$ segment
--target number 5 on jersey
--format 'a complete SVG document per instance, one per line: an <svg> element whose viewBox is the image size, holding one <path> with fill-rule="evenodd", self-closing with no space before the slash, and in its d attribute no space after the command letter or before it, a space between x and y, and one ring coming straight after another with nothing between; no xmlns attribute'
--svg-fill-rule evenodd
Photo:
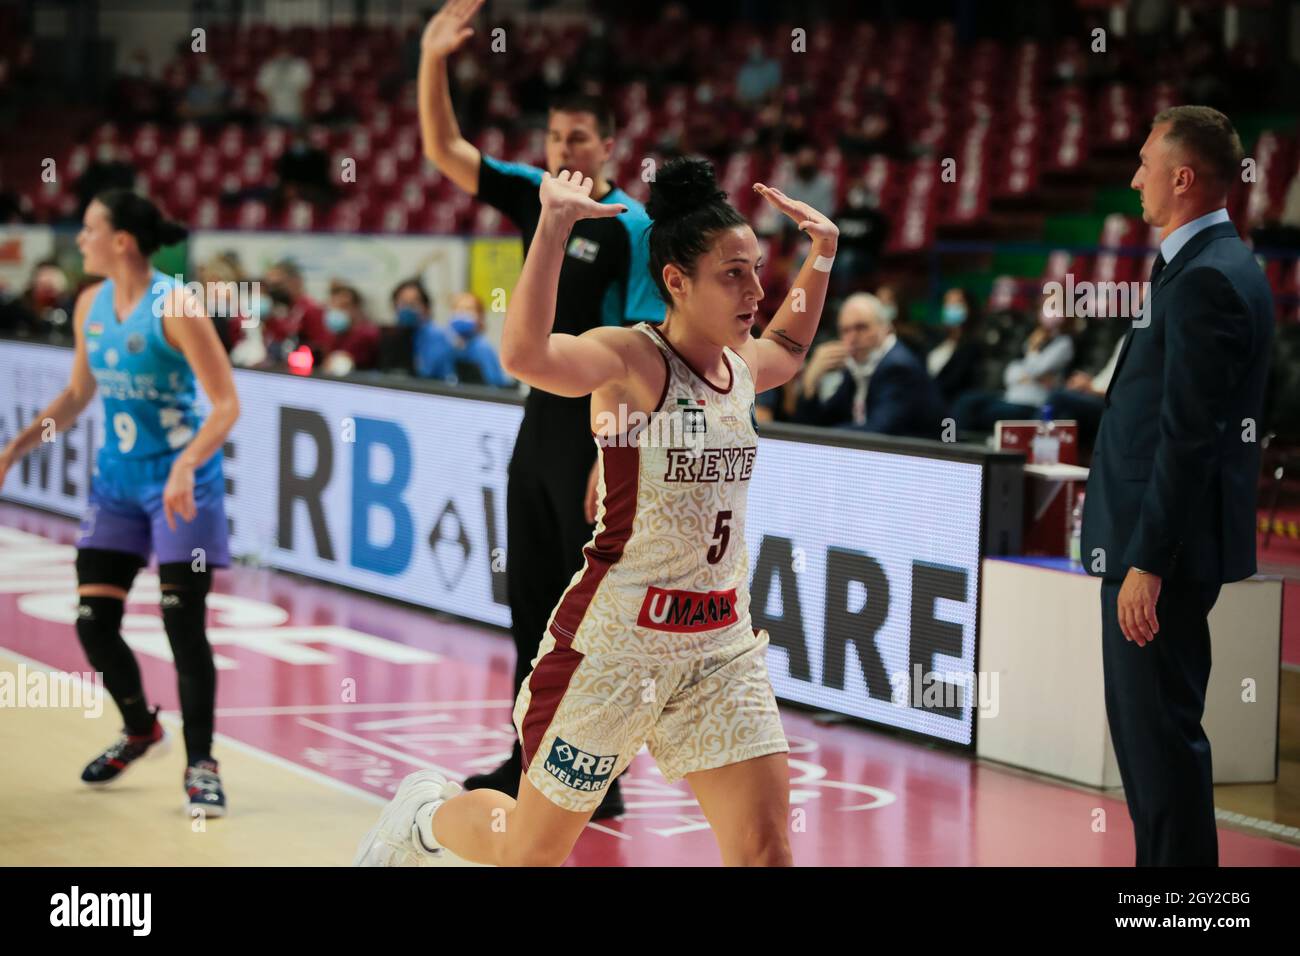
<svg viewBox="0 0 1300 956"><path fill-rule="evenodd" d="M716 564L720 562L729 544L730 530L728 523L732 515L730 510L718 511L715 524L714 541L707 553L707 559L710 564Z"/></svg>

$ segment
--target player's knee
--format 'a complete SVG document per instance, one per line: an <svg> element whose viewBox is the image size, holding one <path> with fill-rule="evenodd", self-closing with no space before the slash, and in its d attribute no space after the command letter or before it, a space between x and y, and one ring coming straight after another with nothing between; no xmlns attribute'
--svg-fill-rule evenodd
<svg viewBox="0 0 1300 956"><path fill-rule="evenodd" d="M740 839L735 850L736 864L743 866L792 866L792 854L790 848L788 834L784 826L775 822L758 826L748 829Z"/></svg>
<svg viewBox="0 0 1300 956"><path fill-rule="evenodd" d="M173 655L182 654L192 645L205 644L206 599L211 583L211 570L196 571L186 562L160 564L159 577L161 594L160 605L165 630L173 646Z"/></svg>
<svg viewBox="0 0 1300 956"><path fill-rule="evenodd" d="M100 653L115 643L121 641L120 629L125 603L122 597L92 594L80 595L77 609L76 630L79 640L92 664L97 664Z"/></svg>

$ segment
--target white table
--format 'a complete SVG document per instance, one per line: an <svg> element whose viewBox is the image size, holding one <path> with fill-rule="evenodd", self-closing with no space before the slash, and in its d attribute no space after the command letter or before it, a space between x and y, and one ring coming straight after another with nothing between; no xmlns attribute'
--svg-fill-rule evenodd
<svg viewBox="0 0 1300 956"><path fill-rule="evenodd" d="M1107 724L1103 689L1100 582L1062 559L985 558L982 565L978 667L985 674L997 673L997 703L976 710L976 751L979 756L1091 786L1118 787L1121 783ZM1211 743L1215 783L1273 782L1277 779L1282 591L1280 578L1260 576L1224 586L1210 615L1212 666L1203 725Z"/></svg>

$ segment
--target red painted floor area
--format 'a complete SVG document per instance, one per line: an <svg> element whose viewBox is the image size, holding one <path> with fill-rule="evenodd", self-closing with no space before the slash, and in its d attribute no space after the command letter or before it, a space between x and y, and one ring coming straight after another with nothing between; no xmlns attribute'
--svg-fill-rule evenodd
<svg viewBox="0 0 1300 956"><path fill-rule="evenodd" d="M268 570L237 568L217 573L208 629L219 662L218 733L371 793L388 795L411 768L438 767L457 778L497 765L510 749L513 645L508 635ZM805 712L782 712L791 746L792 848L798 865L1132 865L1132 827L1121 800L1024 778L952 752L906 742L854 725L822 725ZM83 672L87 666L74 633L73 521L0 503L0 647L60 669ZM716 865L721 861L711 834L686 782L667 786L644 751L623 778L627 815L589 827L576 846L570 865ZM123 631L137 651L150 699L176 712L175 681L157 607L156 587L142 577L133 593ZM1226 865L1300 865L1300 848L1220 828L1221 860ZM1097 808L1105 809L1106 832L1093 832ZM69 765L79 767L86 754L68 754Z"/></svg>

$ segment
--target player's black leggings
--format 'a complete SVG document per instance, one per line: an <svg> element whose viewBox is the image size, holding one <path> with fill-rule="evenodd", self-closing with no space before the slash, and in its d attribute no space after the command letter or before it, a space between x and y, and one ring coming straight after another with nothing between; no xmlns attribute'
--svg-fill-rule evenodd
<svg viewBox="0 0 1300 956"><path fill-rule="evenodd" d="M194 571L187 562L160 564L161 607L163 622L176 665L188 762L210 757L214 725L216 670L205 628L206 596L210 586L211 571ZM120 631L125 602L115 597L82 595L79 599L77 633L91 666L103 674L105 686L122 713L127 733L148 734L153 724L136 659ZM135 554L105 549L79 549L76 562L79 585L105 584L129 591L142 562Z"/></svg>

